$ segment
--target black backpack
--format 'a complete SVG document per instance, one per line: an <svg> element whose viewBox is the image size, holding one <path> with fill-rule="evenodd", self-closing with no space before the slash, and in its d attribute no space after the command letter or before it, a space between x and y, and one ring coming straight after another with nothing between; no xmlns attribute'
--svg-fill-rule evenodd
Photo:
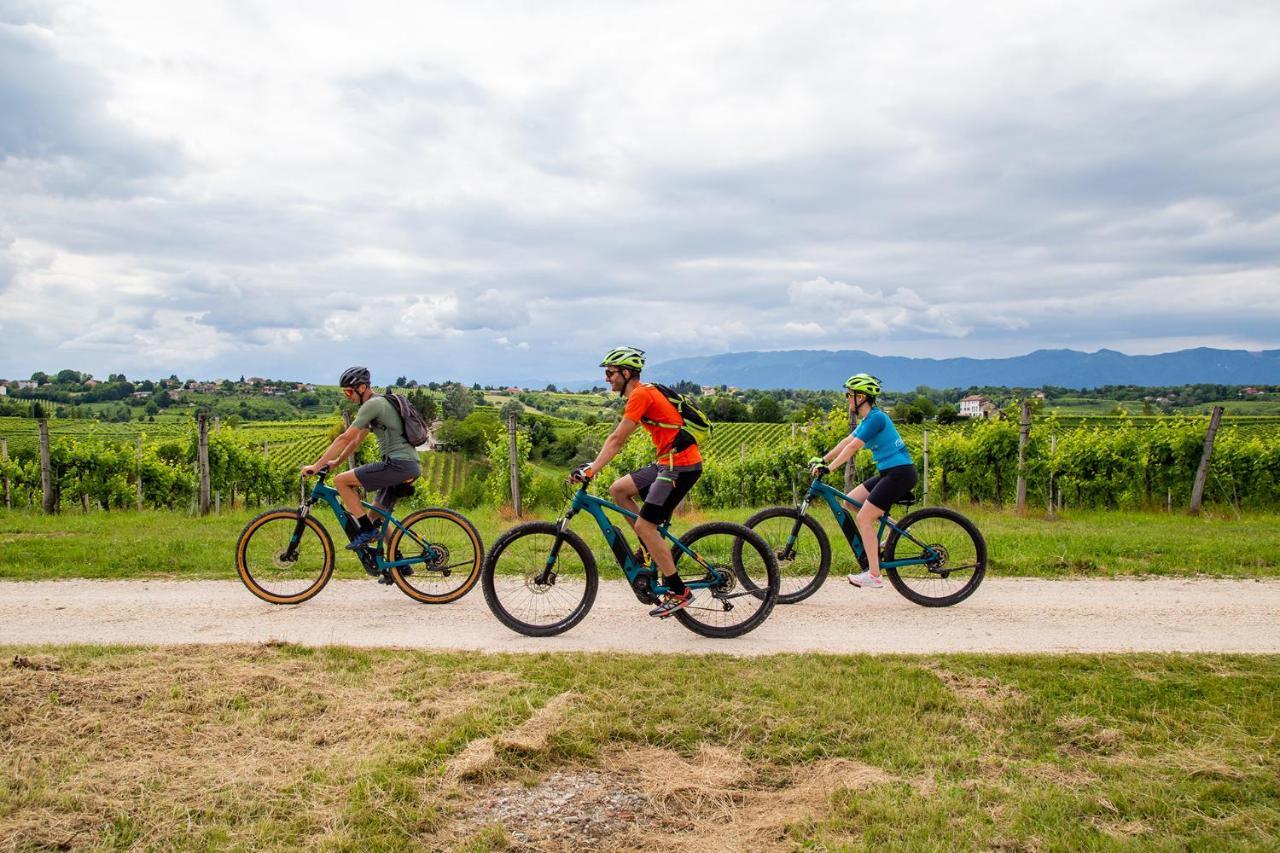
<svg viewBox="0 0 1280 853"><path fill-rule="evenodd" d="M412 446L416 448L426 443L431 437L426 423L420 412L403 396L392 392L387 392L383 396L389 401L399 414L402 420L404 438Z"/></svg>

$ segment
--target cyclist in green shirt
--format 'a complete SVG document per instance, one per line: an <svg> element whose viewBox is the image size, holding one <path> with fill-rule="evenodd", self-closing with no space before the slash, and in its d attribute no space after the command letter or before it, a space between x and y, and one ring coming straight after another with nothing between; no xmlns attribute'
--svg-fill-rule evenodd
<svg viewBox="0 0 1280 853"><path fill-rule="evenodd" d="M347 533L352 540L347 547L352 550L363 548L378 537L381 516L366 514L356 487L378 492L374 504L388 510L393 508L396 499L412 493L412 483L421 474L418 453L404 437L403 421L395 406L383 396L375 394L370 386L371 373L366 367L351 367L341 375L340 384L347 399L361 404L350 426L340 434L316 462L301 469L303 476L309 476L326 465L333 470L358 448L371 430L375 434L382 457L381 461L339 473L333 481L349 514Z"/></svg>

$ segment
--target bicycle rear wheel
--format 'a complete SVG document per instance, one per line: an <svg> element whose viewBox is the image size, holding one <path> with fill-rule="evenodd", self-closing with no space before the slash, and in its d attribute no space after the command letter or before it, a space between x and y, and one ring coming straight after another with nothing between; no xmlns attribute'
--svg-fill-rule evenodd
<svg viewBox="0 0 1280 853"><path fill-rule="evenodd" d="M582 620L589 611L597 594L598 578L595 560L585 541L573 531L560 532L555 522L530 522L511 528L496 541L484 561L481 576L486 602L496 617L509 628L527 636L552 636L568 630ZM558 535L563 540L549 574L547 563Z"/></svg>
<svg viewBox="0 0 1280 853"><path fill-rule="evenodd" d="M673 614L683 625L696 633L709 637L728 638L740 636L756 628L768 617L778 599L779 581L778 563L771 548L759 535L743 525L727 522L712 522L691 528L679 540L699 558L700 563L676 546L672 546L672 557L687 584L709 579L716 581L707 588L696 588L694 602Z"/></svg>
<svg viewBox="0 0 1280 853"><path fill-rule="evenodd" d="M483 555L483 547L478 532L467 518L448 509L432 507L412 513L401 522L402 527L394 527L387 543L388 560L419 559L411 567L412 573L406 576L399 567L391 567L391 576L395 583L405 594L422 603L438 604L456 601L468 593L479 579Z"/></svg>
<svg viewBox="0 0 1280 853"><path fill-rule="evenodd" d="M829 540L820 523L808 514L801 515L799 509L792 507L770 507L748 518L744 525L761 536L777 559L780 575L779 604L793 604L811 596L821 587L828 575L831 562L831 553ZM791 542L793 530L797 537Z"/></svg>
<svg viewBox="0 0 1280 853"><path fill-rule="evenodd" d="M974 592L984 577L987 560L986 545L981 533L971 521L955 511L939 507L929 507L908 514L892 529L884 547L883 561L918 560L916 564L882 569L896 590L910 601L928 607L950 606L962 601Z"/></svg>
<svg viewBox="0 0 1280 853"><path fill-rule="evenodd" d="M291 551L289 546L300 521L297 509L281 508L262 513L248 523L237 541L235 552L237 571L243 583L257 597L272 604L299 604L316 595L331 578L334 567L334 546L329 534L317 520L309 515L301 518L301 530L297 544Z"/></svg>

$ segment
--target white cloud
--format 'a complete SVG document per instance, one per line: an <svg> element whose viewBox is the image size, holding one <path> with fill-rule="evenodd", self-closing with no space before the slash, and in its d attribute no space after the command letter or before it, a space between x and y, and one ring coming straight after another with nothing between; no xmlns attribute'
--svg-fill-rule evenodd
<svg viewBox="0 0 1280 853"><path fill-rule="evenodd" d="M1055 3L861 6L736 2L434 6L367 9L336 3L177 7L141 0L102 6L65 0L27 12L1 12L0 88L0 326L0 375L66 365L101 373L128 369L183 338L200 346L186 357L193 370L268 373L278 364L312 365L317 339L346 354L376 340L449 375L497 379L516 367L550 379L570 378L618 339L649 346L657 359L728 349L874 345L881 352L993 356L1052 346L1205 339L1279 347L1275 270L1280 266L1280 57L1273 48L1280 7L1139 3L1067 8Z"/></svg>

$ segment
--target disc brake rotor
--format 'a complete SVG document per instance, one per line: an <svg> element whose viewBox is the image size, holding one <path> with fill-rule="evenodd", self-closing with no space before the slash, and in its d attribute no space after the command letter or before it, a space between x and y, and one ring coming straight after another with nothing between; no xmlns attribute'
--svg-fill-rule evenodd
<svg viewBox="0 0 1280 853"><path fill-rule="evenodd" d="M292 569L297 564L297 557L296 553L292 558L287 557L288 548L276 551L272 556L272 563L275 568L282 570Z"/></svg>

